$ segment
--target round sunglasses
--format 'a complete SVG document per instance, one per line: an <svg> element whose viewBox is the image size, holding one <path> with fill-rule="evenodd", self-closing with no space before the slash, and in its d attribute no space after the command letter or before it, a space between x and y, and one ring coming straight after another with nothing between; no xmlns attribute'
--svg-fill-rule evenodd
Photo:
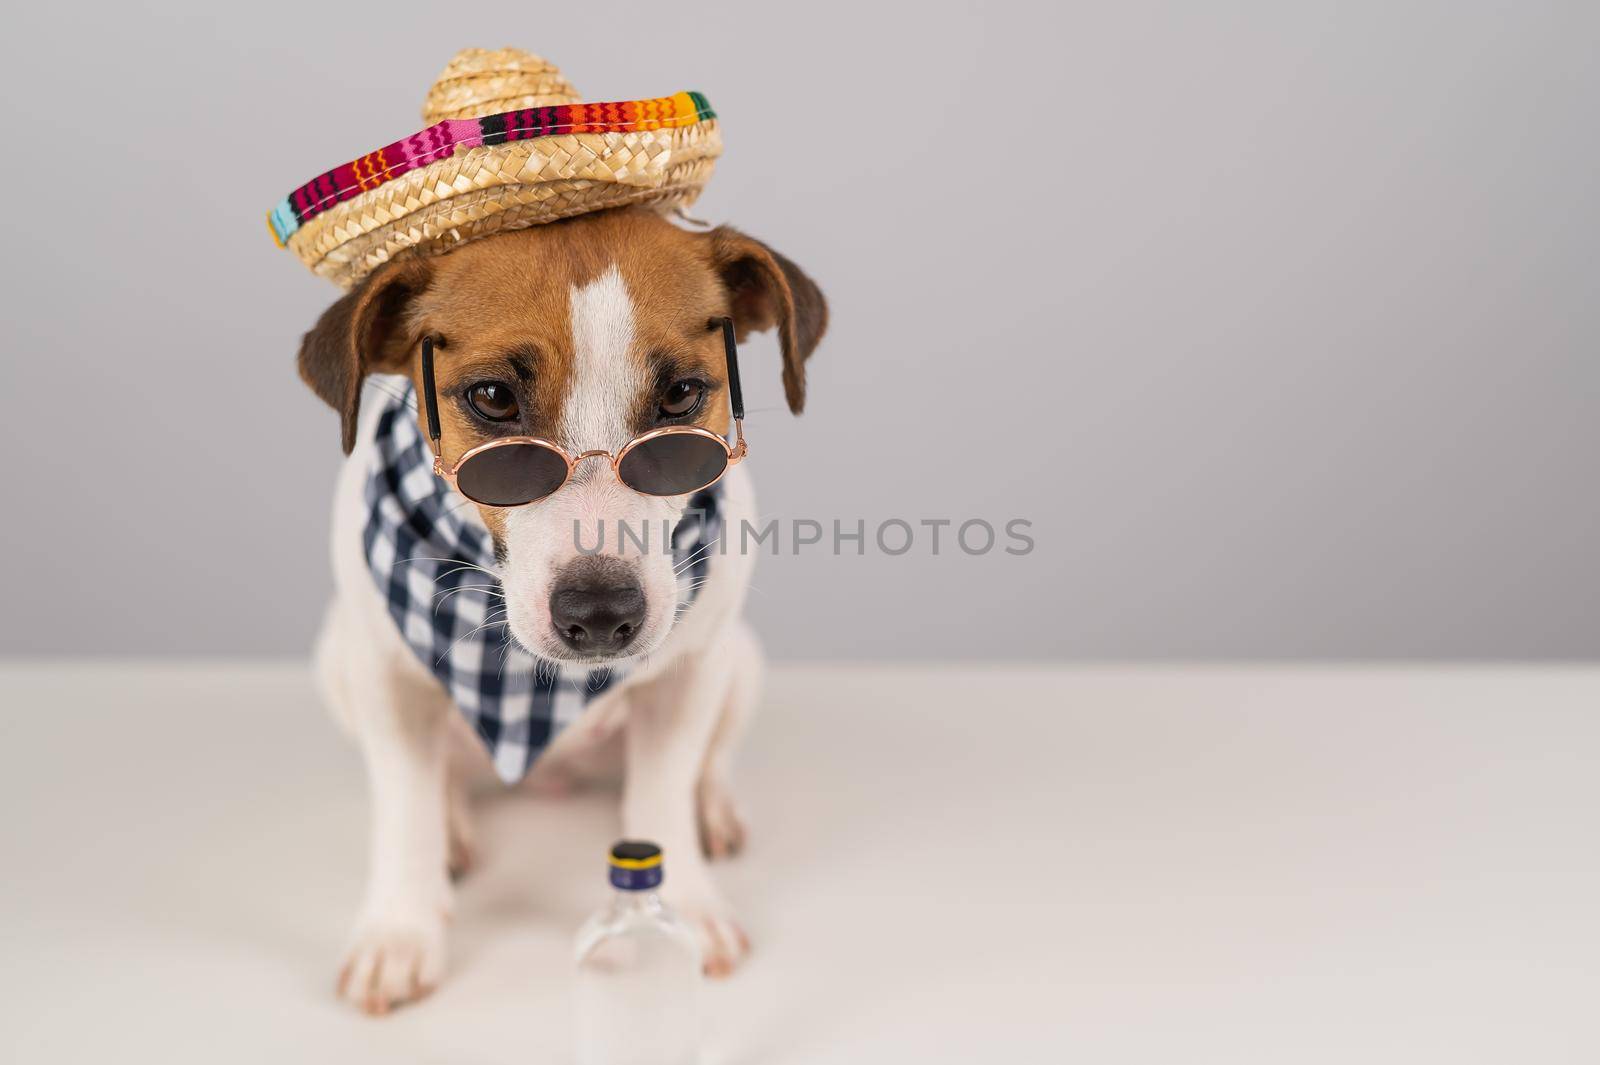
<svg viewBox="0 0 1600 1065"><path fill-rule="evenodd" d="M733 322L725 317L707 322L722 329L735 433L733 446L718 434L699 426L681 425L652 429L633 438L619 451L592 450L573 454L554 442L541 437L517 436L496 439L467 450L453 466L445 467L441 452L441 436L433 363L434 337L423 337L421 358L427 425L434 461L434 472L463 495L480 504L502 508L527 505L554 495L570 480L579 463L590 458L609 458L615 474L627 488L648 496L676 496L690 494L713 485L747 454L742 425L744 414Z"/></svg>

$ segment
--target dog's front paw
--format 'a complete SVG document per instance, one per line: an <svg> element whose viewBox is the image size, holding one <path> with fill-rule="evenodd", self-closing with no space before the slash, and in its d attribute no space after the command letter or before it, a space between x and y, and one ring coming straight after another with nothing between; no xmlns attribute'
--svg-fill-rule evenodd
<svg viewBox="0 0 1600 1065"><path fill-rule="evenodd" d="M698 826L702 851L708 858L721 859L733 856L741 851L746 841L747 831L745 823L726 784L714 778L706 778L699 783L697 799Z"/></svg>
<svg viewBox="0 0 1600 1065"><path fill-rule="evenodd" d="M410 915L373 915L359 920L338 979L338 994L370 1015L381 1015L398 1006L423 998L435 988L443 972L445 956L445 914L439 912Z"/></svg>
<svg viewBox="0 0 1600 1065"><path fill-rule="evenodd" d="M713 891L703 890L686 894L680 892L674 905L685 921L696 933L701 950L703 969L707 976L720 977L729 975L750 951L750 942L744 930L733 917L730 907Z"/></svg>

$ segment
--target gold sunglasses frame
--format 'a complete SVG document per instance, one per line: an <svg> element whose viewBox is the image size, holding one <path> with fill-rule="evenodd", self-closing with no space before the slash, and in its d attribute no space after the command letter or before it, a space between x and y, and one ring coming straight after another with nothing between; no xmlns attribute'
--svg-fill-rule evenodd
<svg viewBox="0 0 1600 1065"><path fill-rule="evenodd" d="M615 454L603 449L588 450L574 455L552 440L534 436L516 436L500 438L472 447L448 468L442 459L440 427L433 367L434 337L424 337L422 344L422 371L430 448L433 454L433 472L465 497L483 505L511 509L537 503L556 494L569 483L580 463L590 458L607 458L619 482L630 490L646 496L667 497L702 491L720 481L731 468L743 460L748 452L743 430L744 409L737 365L737 353L732 319L725 317L709 321L708 326L721 325L729 378L729 391L735 429L735 442L731 445L722 435L700 426L682 425L660 427L637 435ZM495 504L476 499L461 489L458 482L459 472L471 459L487 451L506 446L535 446L550 452L562 459L566 468L563 478L550 492L522 503ZM668 435L691 435L709 439L723 448L727 459L720 473L710 481L686 492L657 494L643 491L623 480L620 470L623 460L638 446Z"/></svg>

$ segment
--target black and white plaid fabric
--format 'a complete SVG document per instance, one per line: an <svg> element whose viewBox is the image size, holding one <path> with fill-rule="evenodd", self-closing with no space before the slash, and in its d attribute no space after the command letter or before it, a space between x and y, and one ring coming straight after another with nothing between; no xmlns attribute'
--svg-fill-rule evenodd
<svg viewBox="0 0 1600 1065"><path fill-rule="evenodd" d="M627 672L625 665L591 670L535 658L511 639L503 617L494 551L489 533L462 517L463 502L432 470L432 454L416 422L414 396L408 383L390 377L367 391L371 401L384 407L376 422L375 459L366 481L364 546L369 568L405 641L444 687L488 749L499 776L509 784L521 779L560 729L573 722L589 702L618 683ZM713 547L721 532L719 485L694 495L672 536L681 608L691 602L709 570Z"/></svg>

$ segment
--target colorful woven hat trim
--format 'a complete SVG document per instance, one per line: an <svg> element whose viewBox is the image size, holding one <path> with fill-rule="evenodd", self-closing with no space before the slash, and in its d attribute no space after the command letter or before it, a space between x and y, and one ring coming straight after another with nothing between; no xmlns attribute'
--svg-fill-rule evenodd
<svg viewBox="0 0 1600 1065"><path fill-rule="evenodd" d="M303 223L330 207L461 150L553 135L630 132L691 126L717 117L704 96L695 92L681 92L669 97L621 102L560 105L519 110L477 118L442 121L418 133L371 152L323 174L293 191L267 214L269 229L280 248Z"/></svg>

